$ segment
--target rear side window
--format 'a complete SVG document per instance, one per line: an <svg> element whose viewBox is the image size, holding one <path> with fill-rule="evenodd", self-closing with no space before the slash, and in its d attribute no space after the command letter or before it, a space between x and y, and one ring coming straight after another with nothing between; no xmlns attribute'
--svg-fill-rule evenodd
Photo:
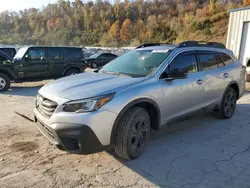
<svg viewBox="0 0 250 188"><path fill-rule="evenodd" d="M220 63L221 63L221 61L218 56L214 53L202 53L198 55L200 60L200 62L203 68L203 70L210 70L218 68Z"/></svg>
<svg viewBox="0 0 250 188"><path fill-rule="evenodd" d="M5 52L8 56L13 57L15 56L16 52L17 51L13 48L0 48L1 51Z"/></svg>
<svg viewBox="0 0 250 188"><path fill-rule="evenodd" d="M186 55L184 54L180 54L172 61L168 68L169 74L172 76L178 75L180 72L187 73L197 72L197 65L196 58L194 54L190 54Z"/></svg>
<svg viewBox="0 0 250 188"><path fill-rule="evenodd" d="M110 58L114 58L118 56L112 54L108 54L109 59Z"/></svg>
<svg viewBox="0 0 250 188"><path fill-rule="evenodd" d="M69 48L67 49L66 47L67 57L68 55L68 60L82 60L83 58L82 50L77 48Z"/></svg>
<svg viewBox="0 0 250 188"><path fill-rule="evenodd" d="M106 59L110 57L109 54L103 54L99 56L101 59Z"/></svg>
<svg viewBox="0 0 250 188"><path fill-rule="evenodd" d="M64 58L63 49L61 48L62 49L58 48L49 48L49 53L48 51L49 59L52 60L63 60Z"/></svg>
<svg viewBox="0 0 250 188"><path fill-rule="evenodd" d="M228 55L224 53L218 53L225 65L229 65L233 63L233 59Z"/></svg>

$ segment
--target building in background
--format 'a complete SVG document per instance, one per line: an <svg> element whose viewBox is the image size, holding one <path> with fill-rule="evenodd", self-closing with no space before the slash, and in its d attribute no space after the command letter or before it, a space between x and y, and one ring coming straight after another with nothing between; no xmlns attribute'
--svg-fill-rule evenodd
<svg viewBox="0 0 250 188"><path fill-rule="evenodd" d="M247 65L247 61L250 56L250 7L246 7L244 8L230 10L230 14L228 30L227 43L226 45L227 47L228 48L233 51L236 57L240 60L242 64Z"/></svg>
<svg viewBox="0 0 250 188"><path fill-rule="evenodd" d="M243 65L247 66L247 74L246 78L250 83L250 7L245 7L243 8L230 10L230 14L228 30L227 43L226 45L228 49L232 50L235 55L240 61Z"/></svg>

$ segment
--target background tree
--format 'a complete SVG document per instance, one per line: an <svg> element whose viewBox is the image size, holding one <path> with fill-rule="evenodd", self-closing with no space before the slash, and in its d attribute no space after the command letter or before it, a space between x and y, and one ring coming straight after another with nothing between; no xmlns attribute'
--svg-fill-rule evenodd
<svg viewBox="0 0 250 188"><path fill-rule="evenodd" d="M89 1L85 3L81 0L70 1L68 0L58 0L56 3L50 4L42 9L38 9L32 8L16 12L5 11L0 13L0 44L24 44L28 45L32 44L47 45L85 45L111 46L136 45L145 42L161 42L176 43L185 40L206 40L210 41L215 40L225 43L226 39L228 20L228 9L237 8L250 5L250 0L197 0L156 0L150 1L138 0L132 1L124 0L126 1L114 0L112 3L107 0L103 0Z"/></svg>
<svg viewBox="0 0 250 188"><path fill-rule="evenodd" d="M132 38L132 23L130 19L126 19L123 23L121 27L120 33L120 37L121 41L125 43L125 44L130 42Z"/></svg>

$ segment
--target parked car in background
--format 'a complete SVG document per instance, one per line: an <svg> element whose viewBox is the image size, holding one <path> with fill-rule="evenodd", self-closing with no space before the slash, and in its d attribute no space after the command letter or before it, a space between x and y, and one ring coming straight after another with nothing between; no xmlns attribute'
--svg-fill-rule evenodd
<svg viewBox="0 0 250 188"><path fill-rule="evenodd" d="M113 148L118 155L125 159L135 159L143 153L149 141L151 129L159 130L173 120L191 113L208 107L212 109L216 115L223 119L232 117L236 107L236 101L243 96L245 87L245 69L235 57L232 52L226 49L222 43L201 43L194 41L188 41L177 45L162 45L158 44L149 46L145 45L118 57L106 65L96 73L86 72L85 74L59 79L46 85L39 90L34 111L36 125L43 135L60 149L73 153L90 153Z"/></svg>
<svg viewBox="0 0 250 188"><path fill-rule="evenodd" d="M89 57L90 58L85 59L88 64L89 67L92 68L96 69L96 68L104 66L106 64L112 60L118 57L117 56L117 55L110 53L96 53Z"/></svg>
<svg viewBox="0 0 250 188"><path fill-rule="evenodd" d="M7 63L0 63L0 91L4 91L8 89L11 81L18 82L31 81L36 80L51 79L80 73L84 71L87 66L84 60L83 52L81 48L71 47L48 47L31 46L27 47L24 47L19 50L13 59Z"/></svg>
<svg viewBox="0 0 250 188"><path fill-rule="evenodd" d="M9 56L4 52L0 50L0 62L6 61L10 61L13 59Z"/></svg>
<svg viewBox="0 0 250 188"><path fill-rule="evenodd" d="M15 48L7 47L0 47L0 51L2 51L8 55L9 57L13 58L16 54L16 49Z"/></svg>

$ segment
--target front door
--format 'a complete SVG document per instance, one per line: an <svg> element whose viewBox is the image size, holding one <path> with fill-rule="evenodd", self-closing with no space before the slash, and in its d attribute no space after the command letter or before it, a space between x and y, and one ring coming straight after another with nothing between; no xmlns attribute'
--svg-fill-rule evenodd
<svg viewBox="0 0 250 188"><path fill-rule="evenodd" d="M49 63L46 55L47 49L48 48L40 48L32 47L28 49L28 50L21 61L17 61L15 65L17 67L19 77L22 78L26 79L27 78L34 78L38 79L41 78L45 78L49 76Z"/></svg>
<svg viewBox="0 0 250 188"><path fill-rule="evenodd" d="M173 80L167 79L162 79L163 96L164 104L164 118L166 124L168 120L176 117L198 109L205 106L203 99L205 95L204 88L204 76L203 72L200 72L197 61L196 53L194 50L189 52L184 52L176 56L172 62L170 63L165 71L168 78L173 78ZM180 72L185 73L186 76L181 78L175 77L176 74L177 76Z"/></svg>

